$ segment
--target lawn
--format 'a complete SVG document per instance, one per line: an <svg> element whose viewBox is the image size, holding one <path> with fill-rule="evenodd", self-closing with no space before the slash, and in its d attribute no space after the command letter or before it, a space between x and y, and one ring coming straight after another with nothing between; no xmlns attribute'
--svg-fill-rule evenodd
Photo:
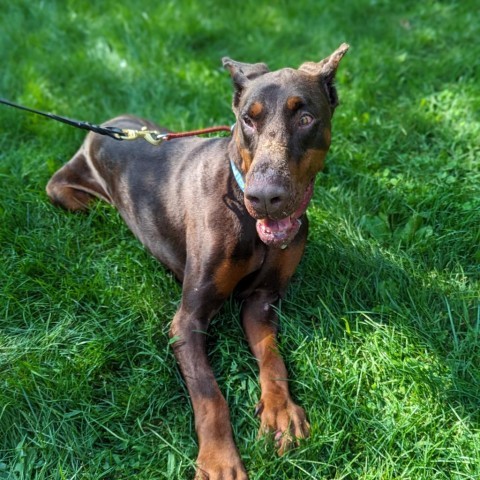
<svg viewBox="0 0 480 480"><path fill-rule="evenodd" d="M1 63L0 96L29 106L96 123L126 111L151 118L177 131L233 122L230 75L221 68L222 55L242 61L265 61L273 69L322 59L345 40L352 47L340 66L337 82L341 104L334 115L332 145L325 172L318 178L309 214L311 226L307 251L281 307L281 348L290 372L293 397L307 410L312 429L311 438L283 457L277 457L268 439L257 438L258 420L252 415L259 396L256 364L243 337L236 303L229 302L211 324L209 347L211 363L231 410L236 441L252 480L267 479L471 479L480 477L480 54L478 1L311 0L222 2L213 0L151 1L1 1L0 38ZM77 150L84 132L6 107L0 107L0 239L2 263L0 284L0 480L192 479L197 448L191 406L168 340L169 323L179 303L181 290L174 278L143 249L110 206L99 203L86 215L69 214L50 205L44 189L51 174Z"/></svg>

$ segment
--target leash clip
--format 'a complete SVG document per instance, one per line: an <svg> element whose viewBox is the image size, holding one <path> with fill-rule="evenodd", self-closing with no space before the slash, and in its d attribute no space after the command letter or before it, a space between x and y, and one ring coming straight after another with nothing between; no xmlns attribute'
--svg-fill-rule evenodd
<svg viewBox="0 0 480 480"><path fill-rule="evenodd" d="M141 127L143 128L139 130L127 129L122 129L122 133L120 134L119 139L124 140L135 140L141 138L153 145L158 145L162 143L168 136L168 134L162 134L157 131L153 130L149 130L145 127Z"/></svg>

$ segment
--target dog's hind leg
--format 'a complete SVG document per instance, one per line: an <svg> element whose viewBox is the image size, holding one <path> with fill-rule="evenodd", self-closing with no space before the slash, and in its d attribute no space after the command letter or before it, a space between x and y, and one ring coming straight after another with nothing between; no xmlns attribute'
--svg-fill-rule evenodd
<svg viewBox="0 0 480 480"><path fill-rule="evenodd" d="M46 189L48 195L53 204L60 206L70 211L83 211L87 209L90 202L96 197L111 203L110 196L98 173L88 160L83 146L67 164L66 164L55 173L47 184Z"/></svg>

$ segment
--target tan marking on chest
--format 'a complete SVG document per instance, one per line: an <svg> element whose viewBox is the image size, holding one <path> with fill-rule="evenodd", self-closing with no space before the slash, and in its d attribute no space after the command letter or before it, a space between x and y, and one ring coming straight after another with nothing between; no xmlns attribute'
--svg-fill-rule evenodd
<svg viewBox="0 0 480 480"><path fill-rule="evenodd" d="M223 295L226 296L230 295L241 280L247 275L260 268L263 260L263 255L255 254L246 260L237 261L230 258L227 258L222 261L214 273L214 281L218 292Z"/></svg>
<svg viewBox="0 0 480 480"><path fill-rule="evenodd" d="M290 245L284 250L279 253L276 263L282 283L284 284L288 283L288 282L295 272L304 252L305 242L301 242L297 244Z"/></svg>

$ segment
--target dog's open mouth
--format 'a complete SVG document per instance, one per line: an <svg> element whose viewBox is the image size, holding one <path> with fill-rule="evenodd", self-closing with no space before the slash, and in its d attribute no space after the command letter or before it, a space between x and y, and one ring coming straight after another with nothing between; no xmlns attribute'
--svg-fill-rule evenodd
<svg viewBox="0 0 480 480"><path fill-rule="evenodd" d="M313 180L307 188L305 192L304 197L298 208L291 215L279 220L274 220L267 217L262 219L257 220L256 225L257 232L261 240L267 245L282 248L286 248L295 237L299 230L301 225L300 217L304 214L307 208L313 194Z"/></svg>

